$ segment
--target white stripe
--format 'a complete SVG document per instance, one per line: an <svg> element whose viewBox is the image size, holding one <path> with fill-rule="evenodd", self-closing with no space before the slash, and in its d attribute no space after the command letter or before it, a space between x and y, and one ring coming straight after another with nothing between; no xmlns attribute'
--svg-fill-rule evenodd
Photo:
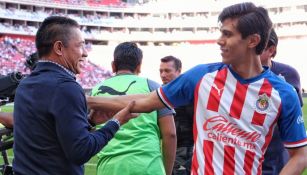
<svg viewBox="0 0 307 175"><path fill-rule="evenodd" d="M162 87L160 87L157 91L160 98L163 102L166 106L167 104L167 107L172 109L173 108L171 104L168 103L166 99L164 99L164 98L161 91L162 91Z"/></svg>
<svg viewBox="0 0 307 175"><path fill-rule="evenodd" d="M304 142L296 144L284 144L285 148L294 148L303 146L307 145L307 141Z"/></svg>

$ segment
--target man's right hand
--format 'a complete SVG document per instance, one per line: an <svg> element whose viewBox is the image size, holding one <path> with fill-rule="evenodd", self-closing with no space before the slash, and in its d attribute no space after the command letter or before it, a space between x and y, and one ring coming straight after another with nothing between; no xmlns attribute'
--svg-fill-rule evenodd
<svg viewBox="0 0 307 175"><path fill-rule="evenodd" d="M90 121L96 124L100 124L104 123L113 117L113 118L117 119L120 123L122 125L129 121L132 118L134 118L138 116L140 114L136 113L132 113L130 112L134 105L135 105L135 101L132 101L124 108L117 113L113 112L106 112L101 110L93 109L91 111L89 115L89 119L92 120Z"/></svg>
<svg viewBox="0 0 307 175"><path fill-rule="evenodd" d="M135 118L140 114L138 113L131 113L131 109L134 107L135 103L135 101L130 102L125 108L124 108L116 114L113 118L118 120L120 123L120 125L122 125L129 121L130 119Z"/></svg>

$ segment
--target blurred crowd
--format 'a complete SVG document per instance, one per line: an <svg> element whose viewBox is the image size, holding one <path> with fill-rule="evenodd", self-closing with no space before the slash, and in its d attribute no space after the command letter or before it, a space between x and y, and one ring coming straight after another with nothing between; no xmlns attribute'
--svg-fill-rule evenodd
<svg viewBox="0 0 307 175"><path fill-rule="evenodd" d="M6 75L12 72L20 72L24 74L29 74L30 70L25 66L25 62L28 56L36 51L35 44L33 39L23 38L17 38L6 36L0 38L0 68L1 66L0 73L2 75ZM111 72L93 63L89 59L83 63L83 72L77 76L77 81L81 84L84 89L92 88L96 84L101 81L111 76ZM90 44L85 45L90 53L91 48Z"/></svg>

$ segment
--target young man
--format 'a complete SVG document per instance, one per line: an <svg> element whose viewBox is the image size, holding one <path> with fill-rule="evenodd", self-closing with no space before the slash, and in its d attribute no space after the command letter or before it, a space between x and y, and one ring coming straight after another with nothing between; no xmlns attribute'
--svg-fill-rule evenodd
<svg viewBox="0 0 307 175"><path fill-rule="evenodd" d="M262 65L267 66L271 69L272 72L279 76L294 87L296 91L300 101L300 105L303 106L302 92L300 82L300 78L298 73L295 68L288 65L282 63L276 62L272 60L275 56L277 51L278 38L273 28L269 37L268 44L263 52L260 57ZM264 161L262 165L263 175L278 175L289 159L289 155L287 150L285 149L281 139L278 127L275 127L272 139L269 145L264 157Z"/></svg>
<svg viewBox="0 0 307 175"><path fill-rule="evenodd" d="M267 10L261 7L257 7L252 3L241 3L224 8L219 17L221 35L217 42L221 49L222 63L217 63L198 65L180 76L170 83L147 95L126 96L110 98L102 98L94 97L88 98L88 103L92 109L117 110L122 109L131 100L136 100L136 104L131 111L149 111L166 106L171 107L177 107L194 102L195 114L193 127L194 137L194 149L192 167L192 174L261 174L263 156L272 136L273 128L278 124L285 147L289 149L291 157L288 163L283 169L281 174L300 174L307 165L307 138L298 98L293 88L271 72L268 68L262 67L260 60L260 55L266 46L272 25Z"/></svg>
<svg viewBox="0 0 307 175"><path fill-rule="evenodd" d="M193 120L194 108L193 103L189 105L183 106L175 108L176 115L175 116L175 121L177 138L177 142L176 157L173 170L173 175L190 175L193 150L193 144L194 146L193 137ZM160 69L160 76L164 86L165 85L173 80L178 77L181 73L182 65L181 60L173 56L168 56L161 58Z"/></svg>
<svg viewBox="0 0 307 175"><path fill-rule="evenodd" d="M38 30L36 36L36 45L40 59L35 68L28 77L21 81L16 91L14 107L14 152L13 169L15 175L24 174L43 174L47 175L64 174L69 174L80 175L84 174L83 164L104 147L113 136L120 126L136 115L130 115L130 108L134 105L132 103L120 112L102 128L94 132L90 132L91 128L88 121L86 100L83 89L75 80L75 74L80 73L80 65L87 55L84 45L85 44L77 22L69 18L63 17L53 16L45 19Z"/></svg>
<svg viewBox="0 0 307 175"><path fill-rule="evenodd" d="M173 111L166 108L165 109L154 111L150 113L143 113L137 118L128 122L121 130L117 132L115 136L102 151L101 150L98 154L99 159L97 167L97 175L111 174L118 175L116 174L135 175L139 174L158 175L162 175L164 174L171 175L175 157L176 141L176 131L173 116ZM142 51L135 43L129 42L125 42L118 45L114 51L114 59L112 62L112 69L115 74L116 75L102 82L92 89L92 96L110 96L115 95L138 94L148 93L159 88L159 84L148 79L138 76L141 70L143 56ZM160 143L160 137L162 141Z"/></svg>

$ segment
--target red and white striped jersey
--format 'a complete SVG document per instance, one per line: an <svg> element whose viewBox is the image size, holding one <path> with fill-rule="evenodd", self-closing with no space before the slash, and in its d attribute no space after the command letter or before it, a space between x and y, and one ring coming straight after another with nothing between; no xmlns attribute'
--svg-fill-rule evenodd
<svg viewBox="0 0 307 175"><path fill-rule="evenodd" d="M290 85L281 80L268 69L263 73L255 78L247 79L242 79L226 65L222 63L215 63L198 66L183 74L175 80L167 85L160 88L158 93L162 101L169 107L175 107L188 104L194 102L194 124L193 128L195 145L194 150L192 166L192 174L208 175L215 174L239 174L256 175L261 174L261 165L263 160L263 156L272 136L273 129L278 121L282 139L284 140L286 147L298 147L307 144L306 134L299 102L296 93Z"/></svg>

